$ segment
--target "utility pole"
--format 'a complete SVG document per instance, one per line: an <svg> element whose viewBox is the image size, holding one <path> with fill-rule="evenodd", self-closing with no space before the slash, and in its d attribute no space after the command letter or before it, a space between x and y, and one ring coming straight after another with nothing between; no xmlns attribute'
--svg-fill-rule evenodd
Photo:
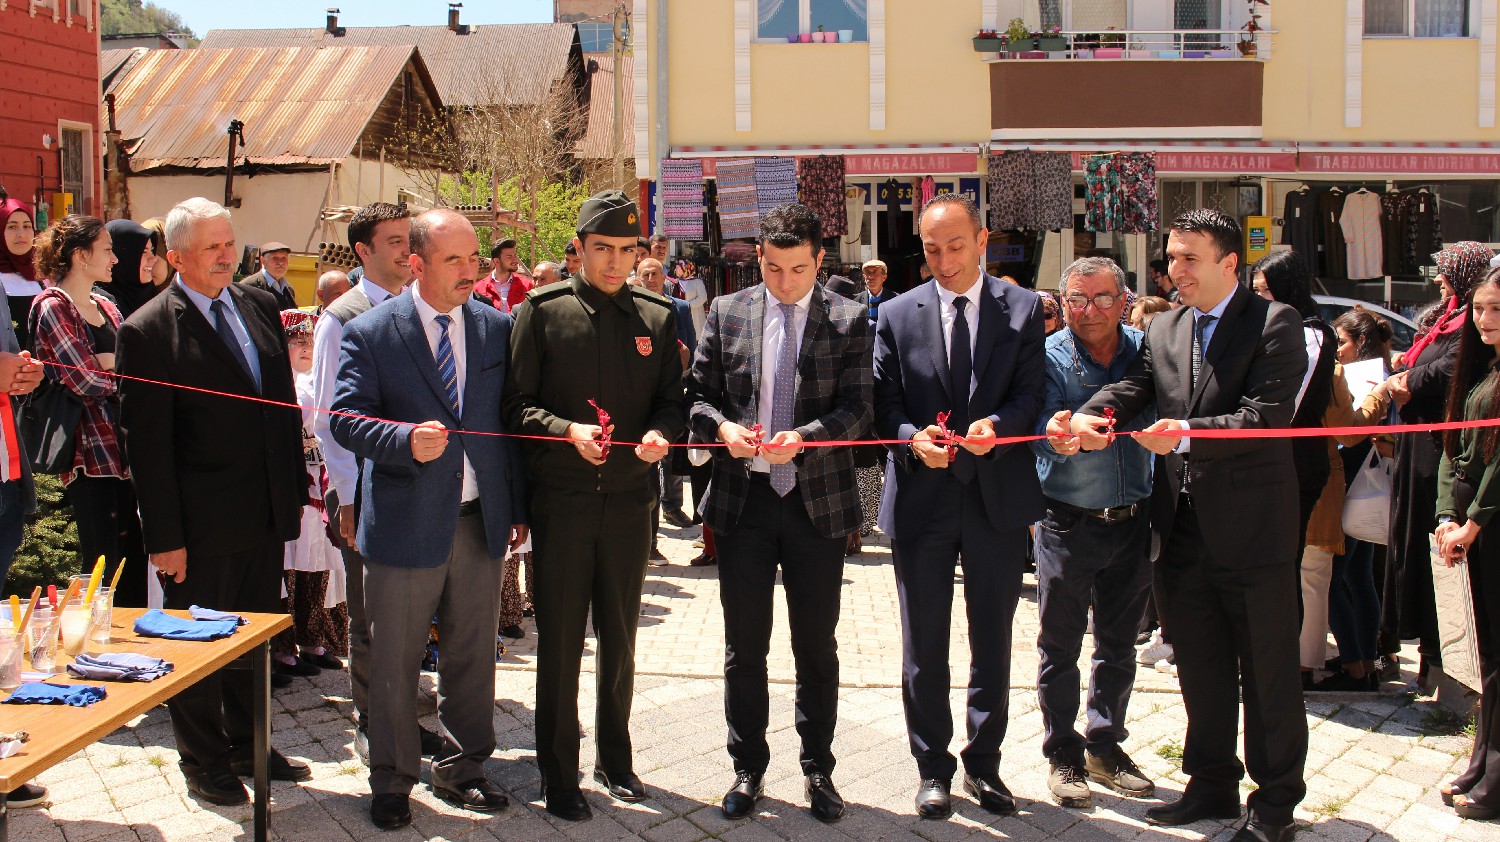
<svg viewBox="0 0 1500 842"><path fill-rule="evenodd" d="M625 43L624 23L625 19L625 8L623 3L618 3L614 11L612 52L613 64L613 136L612 140L613 182L616 189L625 190L623 158L622 153L625 120L623 116L624 92L623 62Z"/></svg>

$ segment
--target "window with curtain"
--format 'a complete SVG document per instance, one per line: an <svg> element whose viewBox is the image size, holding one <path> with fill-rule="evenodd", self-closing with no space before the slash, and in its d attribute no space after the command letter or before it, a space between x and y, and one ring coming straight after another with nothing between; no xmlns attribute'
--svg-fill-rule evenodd
<svg viewBox="0 0 1500 842"><path fill-rule="evenodd" d="M1174 28L1179 30L1192 29L1221 30L1221 4L1216 0L1174 0Z"/></svg>
<svg viewBox="0 0 1500 842"><path fill-rule="evenodd" d="M1424 38L1453 37L1469 37L1469 0L1365 0L1365 36L1407 36Z"/></svg>
<svg viewBox="0 0 1500 842"><path fill-rule="evenodd" d="M816 32L821 25L823 31L851 30L854 42L868 41L867 7L866 0L757 0L757 38L767 40L785 40L788 35L804 32Z"/></svg>

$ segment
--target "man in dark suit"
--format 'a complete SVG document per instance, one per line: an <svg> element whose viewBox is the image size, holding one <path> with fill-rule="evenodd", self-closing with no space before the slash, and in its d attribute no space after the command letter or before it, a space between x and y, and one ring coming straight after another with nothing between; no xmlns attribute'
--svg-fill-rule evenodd
<svg viewBox="0 0 1500 842"><path fill-rule="evenodd" d="M432 788L439 798L480 812L496 812L508 806L505 794L485 777L484 764L497 746L492 714L495 684L494 641L506 548L520 547L527 535L523 470L515 441L491 436L449 435L449 429L504 433L499 406L509 352L511 318L471 298L479 263L478 240L470 223L453 210L432 210L411 222L411 264L417 278L413 287L344 326L339 380L333 407L333 435L362 462L357 542L366 555L364 599L371 626L371 682L368 713L373 823L385 830L410 824L409 793L420 775L420 739L415 727L418 668L432 617L436 614L440 642L438 717L445 744L432 760Z"/></svg>
<svg viewBox="0 0 1500 842"><path fill-rule="evenodd" d="M275 296L281 310L296 309L298 305L294 289L286 278L289 265L290 247L280 242L265 243L260 252L260 271L246 277L240 282L261 289Z"/></svg>
<svg viewBox="0 0 1500 842"><path fill-rule="evenodd" d="M1000 814L1015 812L1015 801L999 775L1000 748L1007 726L1012 621L1020 592L1028 525L1039 519L1044 508L1033 457L1026 447L993 448L992 437L1031 434L1041 410L1045 393L1043 309L1038 295L986 275L980 267L989 236L972 201L959 194L944 194L927 203L920 218L921 239L933 280L884 303L878 320L875 360L875 410L879 437L911 442L891 449L880 513L880 527L891 537L903 629L903 698L911 747L921 779L915 804L924 818L946 819L951 813L950 785L958 764L948 749L953 730L949 702L949 635L955 565L962 560L971 650L963 787L987 810ZM946 430L962 438L950 444L937 416L948 412Z"/></svg>
<svg viewBox="0 0 1500 842"><path fill-rule="evenodd" d="M1072 417L1071 429L1086 450L1107 446L1105 409L1113 409L1116 423L1127 423L1154 403L1160 419L1135 439L1157 455L1151 505L1153 529L1162 546L1154 571L1163 626L1171 631L1188 722L1182 767L1191 778L1181 799L1146 811L1149 823L1171 826L1239 815L1238 785L1247 768L1258 788L1247 797L1249 817L1233 839L1238 842L1291 839L1294 809L1306 793L1303 771L1308 740L1299 670L1296 576L1299 513L1296 477L1289 439L1195 439L1179 435L1182 430L1250 430L1289 426L1307 360L1298 313L1292 308L1260 298L1238 283L1241 230L1236 221L1214 210L1194 210L1173 221L1167 247L1171 278L1184 305L1151 321L1144 347L1123 379L1102 389ZM1238 707L1243 690L1246 764L1237 758Z"/></svg>
<svg viewBox="0 0 1500 842"><path fill-rule="evenodd" d="M846 535L860 527L861 513L852 452L848 447L803 449L803 442L858 440L871 423L872 373L870 328L864 308L815 283L823 255L820 219L810 208L792 203L775 209L762 219L758 251L764 284L714 299L687 383L693 430L698 438L728 445L716 450L703 520L715 535L725 627L725 707L729 728L728 748L738 777L720 806L727 819L742 819L754 809L769 760L767 666L777 569L781 570L798 679L795 704L797 729L802 741L801 764L813 816L826 823L840 819L845 807L831 780L838 691L837 629Z"/></svg>
<svg viewBox="0 0 1500 842"><path fill-rule="evenodd" d="M233 612L282 613L283 544L299 535L301 510L307 499L299 413L278 304L269 292L231 283L237 252L229 211L206 199L190 198L171 210L165 224L167 258L179 274L167 292L146 302L119 329L117 363L121 375L180 384L214 392L292 404L290 408L125 379L121 381L121 425L151 563L164 575L165 607L185 610L193 604ZM211 803L225 805L247 802L245 786L235 777L251 775L252 683L249 669L230 667L181 692L168 704L182 769L190 790ZM311 776L308 766L273 753L272 778L301 781Z"/></svg>

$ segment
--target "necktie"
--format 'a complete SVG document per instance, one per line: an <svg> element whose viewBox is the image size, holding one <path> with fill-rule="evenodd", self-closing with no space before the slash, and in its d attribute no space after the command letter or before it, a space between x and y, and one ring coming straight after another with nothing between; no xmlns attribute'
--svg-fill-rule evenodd
<svg viewBox="0 0 1500 842"><path fill-rule="evenodd" d="M970 342L971 331L966 312L969 299L959 295L954 301L956 313L950 340L950 381L952 385L954 404L948 427L958 436L966 433L970 423L969 404L972 374L972 350ZM972 454L960 449L951 467L954 475L961 482L967 484L975 474Z"/></svg>
<svg viewBox="0 0 1500 842"><path fill-rule="evenodd" d="M224 302L220 299L216 299L211 302L210 310L214 317L216 332L244 371L254 382L258 393L260 385L256 379L238 339L229 323L229 315Z"/></svg>
<svg viewBox="0 0 1500 842"><path fill-rule="evenodd" d="M440 330L435 357L440 377L455 415L460 416L459 391L456 366L448 331L451 319L448 315L440 314L433 318Z"/></svg>
<svg viewBox="0 0 1500 842"><path fill-rule="evenodd" d="M1204 339L1206 329L1217 318L1209 313L1195 317L1194 338L1192 348L1192 386L1196 388L1201 370L1205 343Z"/></svg>
<svg viewBox="0 0 1500 842"><path fill-rule="evenodd" d="M798 351L794 329L795 325L796 306L792 304L778 303L783 316L782 338L777 358L773 397L773 404L769 435L794 428L795 406L795 380ZM796 484L796 470L794 461L783 464L770 466L770 484L779 496L785 497Z"/></svg>

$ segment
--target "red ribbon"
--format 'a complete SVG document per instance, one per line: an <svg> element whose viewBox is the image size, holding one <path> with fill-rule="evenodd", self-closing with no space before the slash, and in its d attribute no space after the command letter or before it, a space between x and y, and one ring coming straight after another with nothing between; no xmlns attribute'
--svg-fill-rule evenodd
<svg viewBox="0 0 1500 842"><path fill-rule="evenodd" d="M610 424L611 418L610 414L596 403L593 399L589 399L589 404L597 411L598 425L601 430L600 446L601 458L607 458L611 444L611 437Z"/></svg>

